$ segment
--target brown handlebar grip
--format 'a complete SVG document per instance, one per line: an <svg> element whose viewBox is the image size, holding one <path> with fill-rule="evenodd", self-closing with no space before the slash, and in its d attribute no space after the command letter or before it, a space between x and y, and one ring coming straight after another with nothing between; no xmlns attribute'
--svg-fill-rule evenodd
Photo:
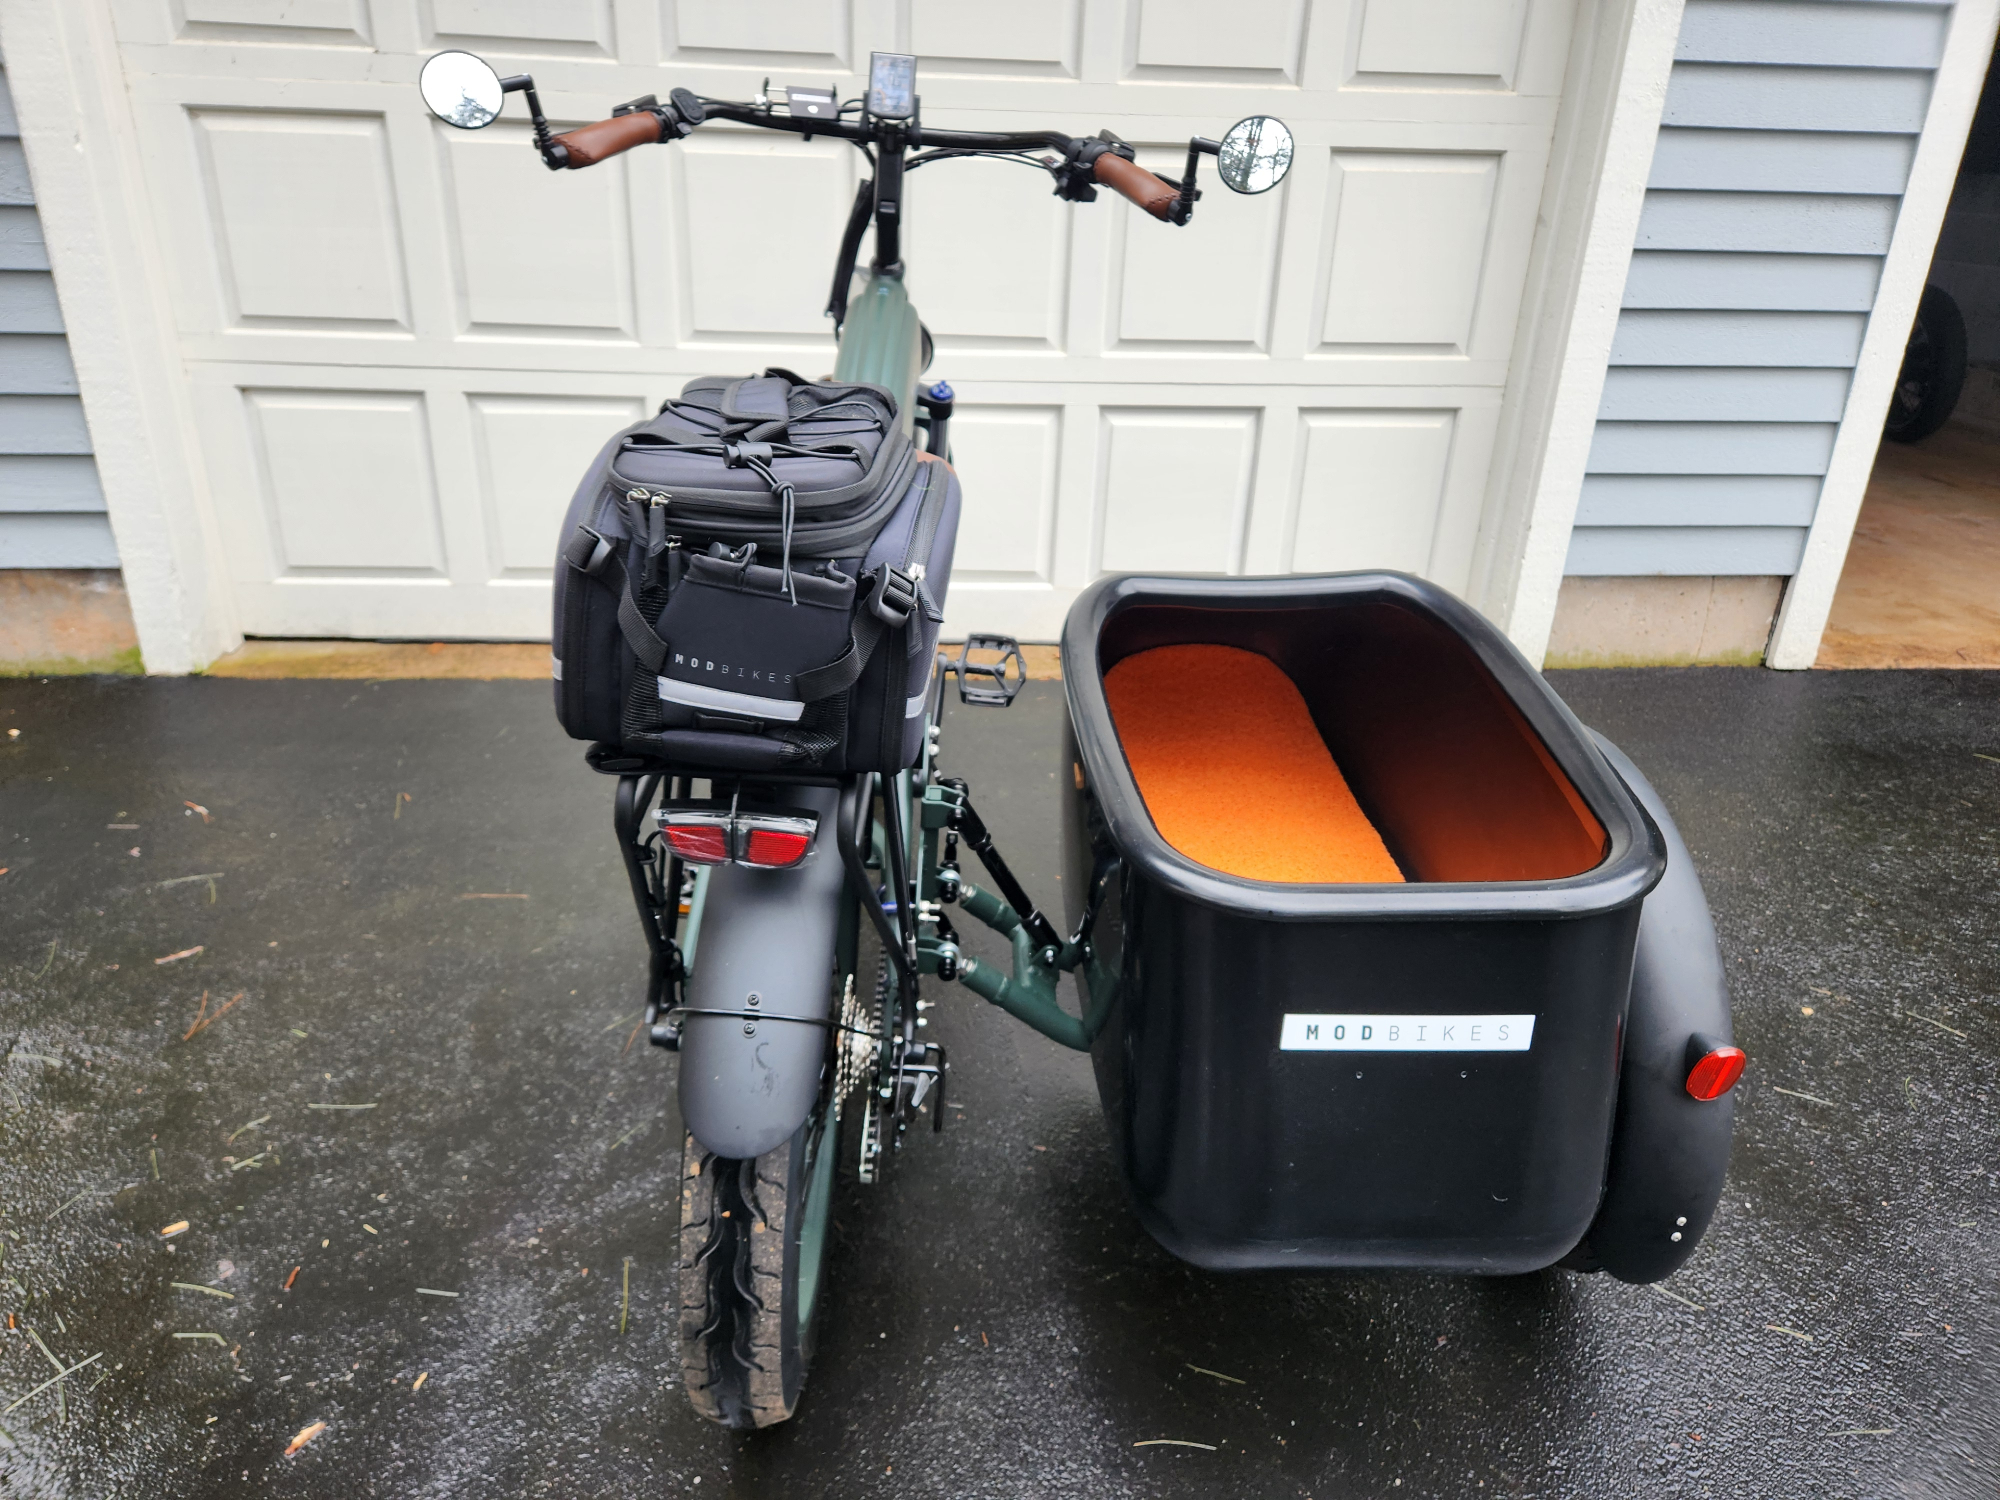
<svg viewBox="0 0 2000 1500"><path fill-rule="evenodd" d="M1178 196L1178 190L1149 171L1108 150L1096 157L1092 170L1097 182L1113 189L1158 219L1168 221L1173 204Z"/></svg>
<svg viewBox="0 0 2000 1500"><path fill-rule="evenodd" d="M641 145L656 143L661 139L661 122L657 116L647 110L637 110L632 113L596 122L554 137L555 142L566 148L568 168L581 168L594 165L612 156Z"/></svg>

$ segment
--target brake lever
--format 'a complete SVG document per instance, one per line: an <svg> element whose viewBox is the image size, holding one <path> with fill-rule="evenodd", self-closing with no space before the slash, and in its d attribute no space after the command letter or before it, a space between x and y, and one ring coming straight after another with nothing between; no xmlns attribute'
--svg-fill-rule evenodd
<svg viewBox="0 0 2000 1500"><path fill-rule="evenodd" d="M611 117L616 118L643 111L653 114L661 126L660 142L685 138L706 119L706 113L698 98L687 88L676 88L670 91L668 103L662 104L655 95L649 94L614 107Z"/></svg>
<svg viewBox="0 0 2000 1500"><path fill-rule="evenodd" d="M1135 160L1134 148L1107 130L1101 130L1098 136L1072 141L1063 161L1049 168L1056 181L1055 195L1066 201L1083 203L1094 202L1097 196L1094 174L1095 162L1108 151L1127 160Z"/></svg>

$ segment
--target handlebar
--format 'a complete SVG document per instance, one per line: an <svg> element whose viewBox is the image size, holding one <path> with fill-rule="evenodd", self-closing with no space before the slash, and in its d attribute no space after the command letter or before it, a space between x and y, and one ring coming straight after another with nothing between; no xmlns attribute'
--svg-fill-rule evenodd
<svg viewBox="0 0 2000 1500"><path fill-rule="evenodd" d="M580 168L594 165L612 156L641 145L657 143L663 139L662 121L651 112L640 110L586 125L553 137L553 142L565 149L567 167Z"/></svg>
<svg viewBox="0 0 2000 1500"><path fill-rule="evenodd" d="M664 105L651 95L621 107L611 118L549 137L529 78L506 81L527 91L544 160L551 168L585 168L640 145L683 138L704 120L719 119L810 136L821 135L879 149L877 214L888 219L878 225L878 245L893 263L901 172L934 158L980 154L1032 159L1036 152L1055 151L1061 160L1043 157L1033 163L1047 168L1056 179L1058 195L1075 202L1094 198L1092 184L1107 186L1164 223L1184 224L1197 193L1192 190L1193 146L1213 143L1191 143L1188 187L1164 179L1131 160L1131 148L1107 134L1083 141L1052 131L994 133L923 128L919 123L798 117L773 113L768 103L751 104L699 97L678 88ZM902 153L913 148L923 153L905 162Z"/></svg>
<svg viewBox="0 0 2000 1500"><path fill-rule="evenodd" d="M1169 221L1173 207L1180 195L1180 190L1134 162L1107 151L1097 156L1092 169L1096 182L1117 192L1159 220Z"/></svg>

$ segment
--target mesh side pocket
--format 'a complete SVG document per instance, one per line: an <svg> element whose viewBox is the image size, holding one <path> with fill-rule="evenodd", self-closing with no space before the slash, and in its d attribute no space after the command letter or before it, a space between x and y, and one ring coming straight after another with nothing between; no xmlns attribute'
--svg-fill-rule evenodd
<svg viewBox="0 0 2000 1500"><path fill-rule="evenodd" d="M670 725L659 694L656 675L636 660L620 714L622 732L625 737L654 734ZM656 625L669 597L669 590L665 582L657 581L650 585L634 585L633 599L641 615L650 624ZM629 565L636 569L638 548L634 546L628 553Z"/></svg>
<svg viewBox="0 0 2000 1500"><path fill-rule="evenodd" d="M836 753L846 742L848 713L851 692L843 692L809 705L799 724L782 731L778 736L788 747L787 765L829 770L844 770Z"/></svg>

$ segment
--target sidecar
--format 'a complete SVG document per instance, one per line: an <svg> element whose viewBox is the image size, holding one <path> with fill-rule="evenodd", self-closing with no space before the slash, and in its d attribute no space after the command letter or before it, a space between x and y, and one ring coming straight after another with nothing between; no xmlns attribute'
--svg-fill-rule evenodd
<svg viewBox="0 0 2000 1500"><path fill-rule="evenodd" d="M1722 1190L1741 1053L1731 1045L1729 1003L1712 927L1691 859L1658 795L1616 747L1590 734L1495 627L1443 590L1403 574L1234 580L1112 577L1085 591L1070 613L1062 641L1069 715L1064 842L1071 925L1087 915L1103 1023L1091 1048L1104 1113L1141 1221L1175 1255L1209 1268L1399 1267L1503 1275L1563 1264L1648 1282L1676 1270L1702 1238ZM1259 656L1288 678L1353 799L1348 826L1314 822L1315 792L1294 773L1292 730L1233 702L1226 663L1163 650L1197 645ZM1328 880L1325 863L1286 866L1285 832L1295 812L1299 838L1317 847L1356 836L1355 814L1380 838L1354 872ZM1216 734L1240 733L1242 764L1194 803L1157 768L1216 753ZM1283 878L1228 869L1237 824L1254 826ZM1214 721L1179 739L1145 708L1177 693ZM1125 662L1153 662L1148 676L1116 675Z"/></svg>

